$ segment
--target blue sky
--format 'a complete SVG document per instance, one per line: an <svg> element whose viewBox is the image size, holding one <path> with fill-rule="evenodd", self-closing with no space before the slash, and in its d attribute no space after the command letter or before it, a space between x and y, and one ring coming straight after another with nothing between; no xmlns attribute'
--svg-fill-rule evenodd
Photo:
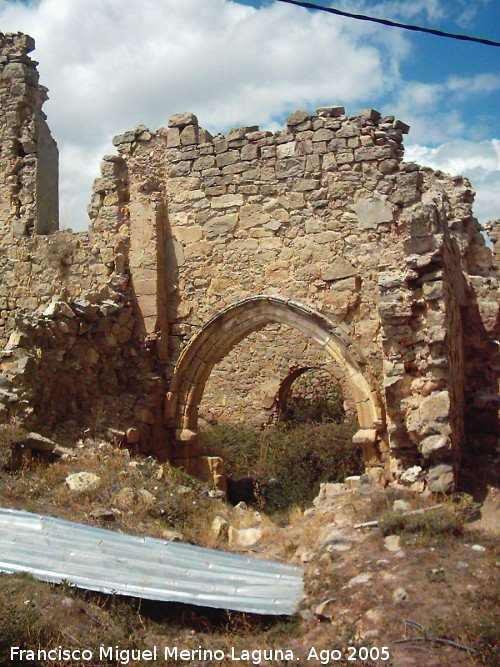
<svg viewBox="0 0 500 667"><path fill-rule="evenodd" d="M399 71L402 80L441 88L446 81L455 80L451 101L440 100L450 114L454 111L462 116L463 129L460 137L478 140L498 137L500 133L500 48L486 46L419 33L410 32L388 27L375 28L390 38L397 32L407 44L407 51L399 63ZM448 32L482 37L500 42L500 2L496 0L457 0L413 2L383 2L348 0L337 2L327 2L323 0L311 0L317 5L336 8L350 12L433 28ZM315 13L323 22L334 22L347 28L366 30L374 30L373 24L296 7L297 12ZM386 112L394 102L396 91L381 90L371 101ZM239 4L259 9L273 4L273 0L233 0ZM476 89L470 90L470 80L483 76L483 80L476 82ZM436 146L440 141L431 139L428 143ZM469 83L461 84L464 79Z"/></svg>
<svg viewBox="0 0 500 667"><path fill-rule="evenodd" d="M264 129L279 129L288 113L299 108L310 110L325 104L343 104L350 115L367 106L395 115L412 126L406 141L406 159L470 177L477 194L475 211L480 221L500 217L500 49L409 32L307 10L271 0L138 0L0 0L0 31L24 31L35 37L42 84L49 86L50 99L44 107L61 153L61 223L79 230L87 225L85 209L102 154L114 152L110 138L143 122L154 130L167 123L169 114L182 111L196 112L201 125L215 133L239 125L256 123ZM500 41L500 2L496 0L342 0L336 3L318 0L316 4Z"/></svg>

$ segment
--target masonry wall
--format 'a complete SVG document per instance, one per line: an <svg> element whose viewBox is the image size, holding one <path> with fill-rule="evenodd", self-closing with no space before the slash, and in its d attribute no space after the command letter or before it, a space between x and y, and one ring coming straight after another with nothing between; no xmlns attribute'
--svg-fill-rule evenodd
<svg viewBox="0 0 500 667"><path fill-rule="evenodd" d="M342 381L344 395L350 406L350 411L355 412L340 368L324 350L308 337L285 325L271 324L262 330L249 336L232 350L213 370L207 383L200 408L200 414L204 419L225 422L243 422L257 427L275 422L278 417L280 387L286 378L298 368L310 368L307 377L316 377L319 373L323 379L323 389L318 382L319 395L326 392L327 384L336 386L336 382Z"/></svg>
<svg viewBox="0 0 500 667"><path fill-rule="evenodd" d="M347 119L339 108L331 108L312 119L303 111L290 120L289 132L272 135L253 128L241 128L234 133L197 144L198 137L208 138L190 115L175 117L169 130L161 130L147 142L127 143L120 137L118 148L127 161L131 189L147 199L149 195L145 178L156 179L166 201L170 280L169 319L173 359L182 345L182 338L225 306L242 296L263 293L280 293L302 299L312 299L317 307L332 314L360 333L378 318L371 305L375 302L377 261L373 251L390 230L394 205L388 194L378 194L377 181L384 181L387 192L396 187L396 178L412 189L403 195L410 201L418 199L415 175L399 175L398 161L402 132L389 120L379 129L369 116ZM354 206L358 207L364 220L360 225ZM379 147L370 134L379 131Z"/></svg>
<svg viewBox="0 0 500 667"><path fill-rule="evenodd" d="M122 442L182 462L196 456L196 435L177 414L194 424L208 374L210 378L204 406L227 400L229 392L216 383L228 375L253 410L269 410L273 390L295 367L332 365L332 350L364 424L357 436L368 464L389 479L417 488L448 491L455 482L464 443L474 436L492 438L499 424L495 412L498 293L493 255L471 213L473 195L469 182L402 162L404 123L370 109L348 117L340 106L293 113L280 133L263 132L257 126L233 129L225 136L212 137L190 113L172 115L168 127L154 132L143 126L114 138L118 154L104 157L89 208L91 223L88 234L56 232L56 151L41 110L45 92L38 84L35 65L27 55L34 45L25 35L1 36L0 201L0 338L5 347L0 356L0 417L23 416L31 426L50 431L64 414L95 421L98 407L104 405ZM235 400L228 411L245 413L249 405ZM238 329L247 309L258 319ZM258 377L261 387L257 393L248 385ZM267 383L258 368L267 370Z"/></svg>
<svg viewBox="0 0 500 667"><path fill-rule="evenodd" d="M191 113L171 117L168 129L152 134L144 128L116 138L117 147L127 166L130 200L144 212L151 203L151 186L163 204L167 246L169 362L173 364L187 339L212 316L239 299L260 293L298 299L341 323L353 341L359 342L384 394L394 473L399 474L412 465L432 466L446 459L455 471L463 438L463 347L460 310L466 296L455 293L457 284L451 268L461 262L449 231L450 192L460 189L459 184L432 178L427 171L401 162L404 124L370 110L357 117L346 117L341 107L320 108L315 116L300 111L288 118L286 131L271 135L255 127L234 129L227 137L209 137ZM264 350L252 350L252 358L266 365L270 353L268 344ZM287 349L294 349L297 334L287 333ZM289 364L300 363L299 354Z"/></svg>
<svg viewBox="0 0 500 667"><path fill-rule="evenodd" d="M4 35L0 32L0 149L0 238L22 237L33 233L49 233L58 229L58 157L56 145L50 134L42 108L43 103L47 98L47 89L40 85L35 62L27 55L35 49L34 39L21 33Z"/></svg>
<svg viewBox="0 0 500 667"><path fill-rule="evenodd" d="M36 165L36 190L39 195L37 199L35 230L37 234L49 234L57 230L59 226L59 209L58 186L59 179L58 164L58 152L57 145L51 134L44 117L39 117L37 123L37 153L38 159Z"/></svg>

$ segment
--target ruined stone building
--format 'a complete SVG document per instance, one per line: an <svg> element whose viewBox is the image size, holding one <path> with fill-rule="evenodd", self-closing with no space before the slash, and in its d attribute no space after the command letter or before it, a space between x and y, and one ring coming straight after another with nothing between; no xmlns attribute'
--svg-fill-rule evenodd
<svg viewBox="0 0 500 667"><path fill-rule="evenodd" d="M456 481L462 454L470 443L493 444L498 431L498 295L494 253L472 213L473 192L467 180L404 163L402 139L408 128L404 123L370 109L350 118L338 105L291 114L283 131L273 133L246 126L212 138L192 113L175 114L156 133L142 126L114 138L117 154L104 157L89 207L89 232L57 231L57 151L41 109L47 93L38 82L36 64L27 55L35 46L27 35L0 35L0 253L0 420L16 417L31 428L49 433L56 422L71 418L111 426L119 439L197 473L199 460L198 415L207 381L220 378L204 403L206 414L256 413L262 420L276 402L277 394L303 372L314 368L337 378L356 410L359 426L354 440L362 447L367 470L376 479L449 490ZM242 389L241 400L224 386ZM497 232L492 226L488 234L494 243Z"/></svg>

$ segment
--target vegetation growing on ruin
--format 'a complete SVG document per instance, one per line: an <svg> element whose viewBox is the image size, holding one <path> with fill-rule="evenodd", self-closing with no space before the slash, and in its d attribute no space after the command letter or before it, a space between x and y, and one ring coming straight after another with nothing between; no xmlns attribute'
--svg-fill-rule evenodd
<svg viewBox="0 0 500 667"><path fill-rule="evenodd" d="M250 478L255 481L257 498L262 508L271 513L287 511L296 506L304 509L317 496L321 482L339 482L351 475L359 475L364 471L361 451L352 443L352 436L358 427L353 416L346 417L343 403L344 399L339 386L333 385L313 389L301 378L294 383L293 392L288 399L280 421L261 430L252 428L241 422L207 424L200 430L203 453L223 457L231 479Z"/></svg>
<svg viewBox="0 0 500 667"><path fill-rule="evenodd" d="M346 412L344 406L344 396L338 383L330 383L322 387L315 387L306 382L307 377L302 376L295 381L292 388L292 394L287 401L280 421L285 424L329 423L333 422L340 423L346 418Z"/></svg>
<svg viewBox="0 0 500 667"><path fill-rule="evenodd" d="M284 426L273 426L261 431L236 424L206 425L201 432L202 444L207 454L220 456L225 460L229 475L233 478L252 477L262 489L261 498L263 505L268 512L284 511L296 505L302 508L306 507L318 493L320 482L340 482L347 476L361 473L363 469L361 453L352 443L352 435L356 429L353 421L349 420L340 424L332 423L295 424Z"/></svg>
<svg viewBox="0 0 500 667"><path fill-rule="evenodd" d="M443 535L459 535L463 534L463 527L461 519L457 512L446 508L439 508L435 511L421 514L404 514L400 512L388 511L383 514L380 520L379 524L383 535L418 533L430 536Z"/></svg>

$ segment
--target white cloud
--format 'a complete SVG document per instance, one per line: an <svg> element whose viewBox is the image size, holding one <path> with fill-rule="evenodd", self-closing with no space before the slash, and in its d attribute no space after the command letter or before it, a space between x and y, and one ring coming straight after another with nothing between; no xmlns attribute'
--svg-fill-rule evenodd
<svg viewBox="0 0 500 667"><path fill-rule="evenodd" d="M397 105L383 109L412 124L412 140L424 144L463 135L466 129L460 113L447 111L444 123L434 123L438 102L461 95L461 85L466 89L472 81L452 79L444 86L401 82L400 64L409 52L409 39L401 31L301 10L282 3L272 3L258 10L227 0L63 0L41 0L26 3L0 0L0 24L3 30L21 30L35 36L37 46L34 56L40 63L41 82L49 88L50 99L45 105L48 121L61 152L61 206L63 224L82 229L88 223L86 212L93 175L97 175L100 156L113 151L111 137L142 123L154 130L166 123L170 113L193 110L203 126L212 131L224 131L237 125L258 124L265 128L276 128L287 113L301 107L311 109L326 103L346 105L348 110L377 105L395 97ZM395 1L377 4L407 19L421 14L433 20L444 15L440 0L416 0L412 3ZM476 80L476 91L496 85L494 77L488 76Z"/></svg>
<svg viewBox="0 0 500 667"><path fill-rule="evenodd" d="M154 129L166 124L169 114L181 111L194 111L209 130L223 131L232 126L246 124L276 125L279 117L301 106L309 108L328 102L360 105L363 97L375 96L391 86L392 77L396 74L402 39L395 35L380 48L378 32L370 41L352 25L331 20L279 3L258 10L226 0L143 0L140 4L135 0L41 0L28 6L0 0L0 22L3 30L22 30L35 36L37 47L35 52L43 84L48 86L50 99L44 108L61 152L61 206L69 223L79 229L86 224L85 206L88 201L89 164L97 172L96 148L108 141L110 153L112 136L143 123Z"/></svg>
<svg viewBox="0 0 500 667"><path fill-rule="evenodd" d="M450 77L446 84L446 89L463 99L472 94L483 93L490 93L500 90L500 74L492 73L485 73L470 77Z"/></svg>
<svg viewBox="0 0 500 667"><path fill-rule="evenodd" d="M407 146L405 154L405 161L414 161L426 166L454 175L460 174L469 178L476 192L476 197L474 209L476 217L481 221L496 219L500 218L500 140L495 139L490 141L476 142L461 140L445 143L435 148L431 148L417 144Z"/></svg>
<svg viewBox="0 0 500 667"><path fill-rule="evenodd" d="M468 77L451 76L442 83L425 83L418 81L402 81L392 110L411 126L411 140L420 143L428 143L439 144L458 137L463 137L468 139L483 138L489 134L490 128L487 118L481 127L481 122L471 123L464 105L474 95L489 94L500 90L500 74L492 73L483 73ZM487 104L484 111L488 111Z"/></svg>
<svg viewBox="0 0 500 667"><path fill-rule="evenodd" d="M97 170L103 155L112 151L106 142L98 146L92 145L87 146L69 142L65 142L60 148L59 161L60 177L59 181L60 201L60 228L84 229L87 224L85 213L91 198L93 181L97 173ZM75 217L75 212L79 213L79 217Z"/></svg>
<svg viewBox="0 0 500 667"><path fill-rule="evenodd" d="M422 15L428 22L435 22L446 16L446 10L443 4L440 0L412 0L412 2L402 2L399 0L390 0L375 4L364 2L363 6L366 14L384 18L398 18L408 20L414 19L418 16ZM351 7L350 11L352 11L352 2L343 4Z"/></svg>

